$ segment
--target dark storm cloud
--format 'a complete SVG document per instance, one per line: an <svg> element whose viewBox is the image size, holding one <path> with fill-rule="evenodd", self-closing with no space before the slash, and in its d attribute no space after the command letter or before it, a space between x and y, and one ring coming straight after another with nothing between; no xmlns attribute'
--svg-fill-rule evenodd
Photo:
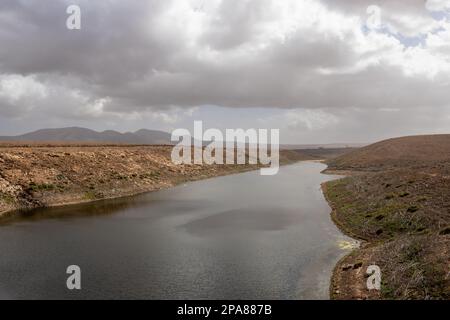
<svg viewBox="0 0 450 320"><path fill-rule="evenodd" d="M449 67L447 39L449 30L447 21L438 22L432 18L423 1L366 1L253 0L129 1L71 1L37 0L23 1L3 0L0 5L0 115L11 117L45 110L62 118L86 118L109 113L124 113L212 105L234 108L257 107L323 109L339 118L342 109L360 108L374 113L381 108L436 108L449 106ZM374 4L382 8L382 19L389 30L365 30L368 6ZM82 29L78 31L66 29L66 9L69 4L79 4L82 11ZM437 37L434 42L421 47L409 48L394 36L396 32L407 36L424 35Z"/></svg>

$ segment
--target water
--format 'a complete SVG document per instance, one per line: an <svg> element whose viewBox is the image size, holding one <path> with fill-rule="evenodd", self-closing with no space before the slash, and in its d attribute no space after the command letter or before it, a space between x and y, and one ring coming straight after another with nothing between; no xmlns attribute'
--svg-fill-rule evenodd
<svg viewBox="0 0 450 320"><path fill-rule="evenodd" d="M37 210L0 226L0 299L35 299L233 299L327 299L331 271L338 259L346 253L339 246L339 242L350 240L339 232L330 219L330 209L320 189L320 183L337 177L319 174L326 166L313 162L303 162L281 168L277 176L260 176L258 171L195 182L165 190L128 198L74 206ZM81 266L82 290L70 292L66 287L66 268L70 265Z"/></svg>

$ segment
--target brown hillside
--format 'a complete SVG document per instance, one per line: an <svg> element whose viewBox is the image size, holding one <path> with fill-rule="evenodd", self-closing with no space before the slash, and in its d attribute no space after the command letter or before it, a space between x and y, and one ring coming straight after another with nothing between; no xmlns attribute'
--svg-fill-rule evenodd
<svg viewBox="0 0 450 320"><path fill-rule="evenodd" d="M340 227L350 235L365 240L364 245L342 260L335 269L332 281L332 297L338 299L450 299L450 135L428 135L407 137L385 140L341 156L329 161L329 168L339 171L344 170L350 175L346 178L329 182L324 185L325 194L333 209L332 217ZM382 272L381 291L375 294L366 289L363 269L372 264L379 266Z"/></svg>
<svg viewBox="0 0 450 320"><path fill-rule="evenodd" d="M126 196L166 188L184 182L257 169L261 165L174 165L171 160L172 146L109 146L93 145L77 146L73 145L61 146L33 146L9 147L0 147L0 217L7 212L18 209L52 206ZM312 159L311 155L283 149L280 153L280 164L286 164L305 159Z"/></svg>
<svg viewBox="0 0 450 320"><path fill-rule="evenodd" d="M329 161L329 169L376 171L387 169L401 167L438 167L445 166L450 160L450 135L425 135L421 136L411 136L391 139L382 141L356 150Z"/></svg>

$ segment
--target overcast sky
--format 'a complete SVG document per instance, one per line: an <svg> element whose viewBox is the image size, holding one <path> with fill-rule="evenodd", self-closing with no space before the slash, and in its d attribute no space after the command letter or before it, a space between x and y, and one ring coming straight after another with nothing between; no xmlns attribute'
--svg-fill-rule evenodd
<svg viewBox="0 0 450 320"><path fill-rule="evenodd" d="M142 128L170 130L182 127L191 128L194 120L204 120L204 127L233 128L280 128L283 143L370 142L393 136L427 133L450 133L450 0L192 0L97 0L0 0L0 134L17 134L45 127L83 126L98 130L113 129L125 131ZM66 9L71 3L81 7L81 30L67 30L66 25Z"/></svg>

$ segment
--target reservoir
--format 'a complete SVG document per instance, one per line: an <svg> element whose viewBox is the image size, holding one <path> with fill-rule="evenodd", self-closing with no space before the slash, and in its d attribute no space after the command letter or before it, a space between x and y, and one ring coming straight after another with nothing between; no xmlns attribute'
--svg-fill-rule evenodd
<svg viewBox="0 0 450 320"><path fill-rule="evenodd" d="M273 176L262 176L256 171L199 181L164 190L131 197L79 205L35 210L0 224L0 299L328 299L330 275L337 261L349 251L341 245L351 239L343 235L331 221L330 208L325 200L320 187L321 183L339 177L321 174L326 165L315 162L300 162L295 164L281 167L279 173ZM78 265L81 269L81 290L68 291L66 268L71 265Z"/></svg>

